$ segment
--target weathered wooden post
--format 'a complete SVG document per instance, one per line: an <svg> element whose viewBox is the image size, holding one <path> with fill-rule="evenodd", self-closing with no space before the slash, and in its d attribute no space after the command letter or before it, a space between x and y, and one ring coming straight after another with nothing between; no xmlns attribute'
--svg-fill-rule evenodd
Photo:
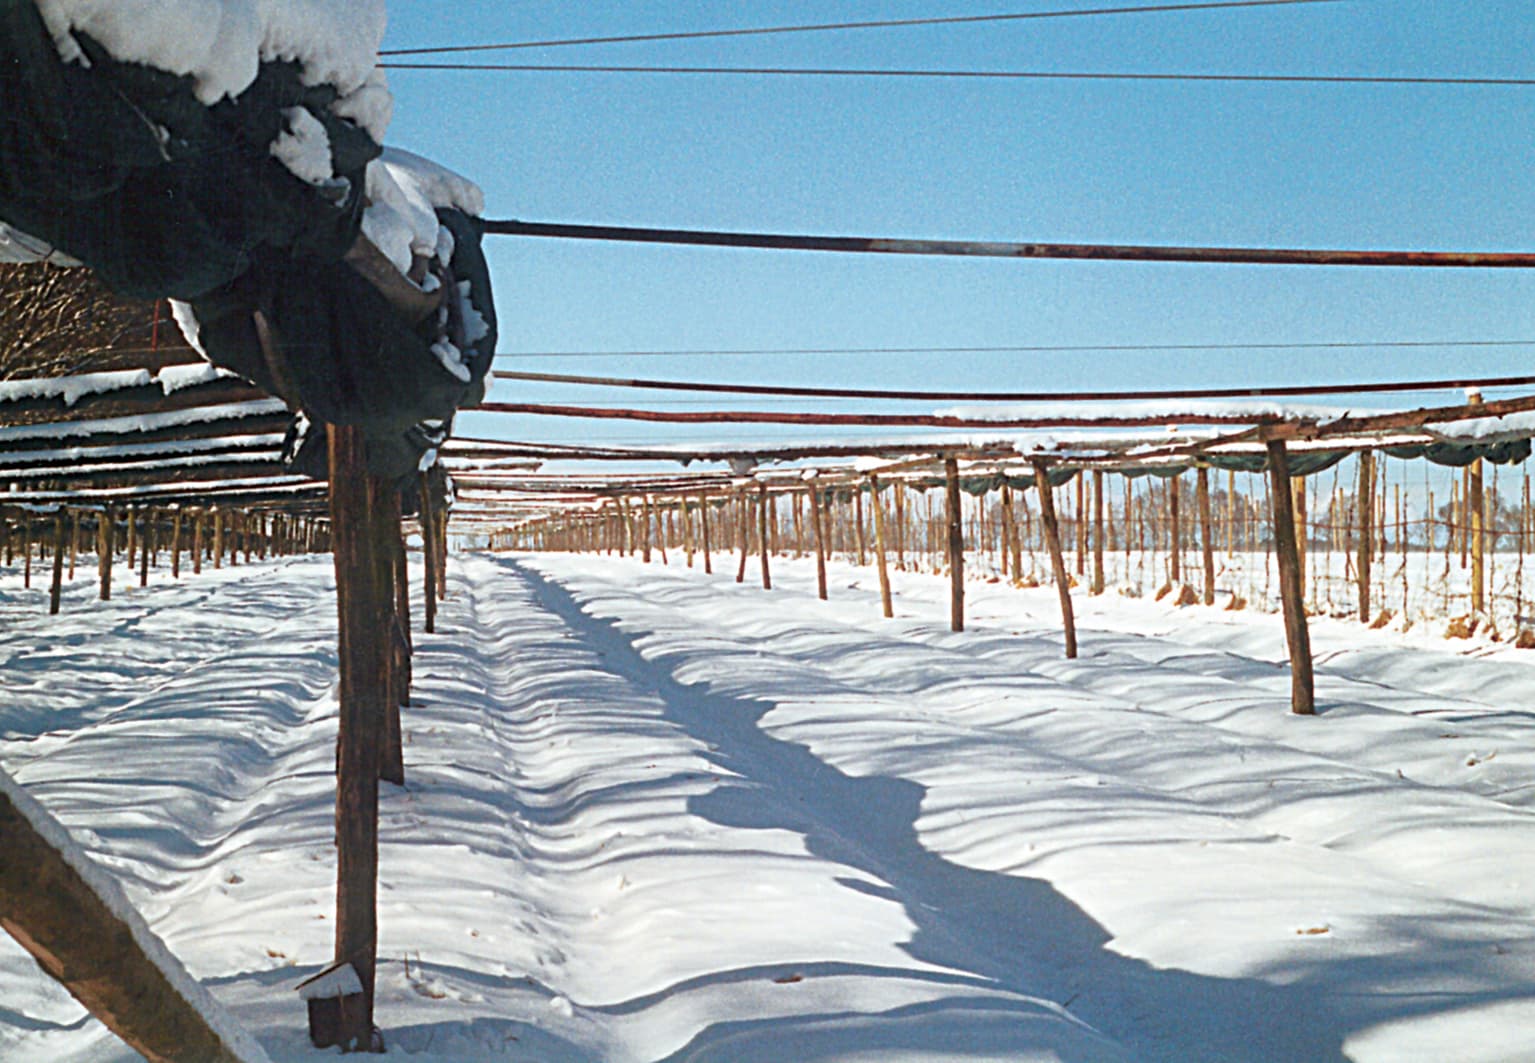
<svg viewBox="0 0 1535 1063"><path fill-rule="evenodd" d="M435 502L429 477L424 472L419 479L419 520L423 546L423 588L424 632L435 633L438 582L436 572L438 557L436 542L437 521L435 515ZM336 531L333 525L332 534L333 539Z"/></svg>
<svg viewBox="0 0 1535 1063"><path fill-rule="evenodd" d="M945 461L947 536L947 545L951 590L951 631L962 632L965 626L964 547L960 486L957 459L949 456Z"/></svg>
<svg viewBox="0 0 1535 1063"><path fill-rule="evenodd" d="M749 556L749 522L747 518L747 495L744 487L738 493L737 504L737 526L740 555L736 579L736 583L743 583Z"/></svg>
<svg viewBox="0 0 1535 1063"><path fill-rule="evenodd" d="M1359 620L1363 623L1369 623L1371 611L1371 564L1374 550L1372 521L1375 513L1375 464L1373 452L1366 450L1359 453L1359 482L1357 506L1360 513L1360 533L1356 561L1356 572L1358 591Z"/></svg>
<svg viewBox="0 0 1535 1063"><path fill-rule="evenodd" d="M409 703L411 655L409 628L409 605L408 574L402 526L402 502L399 490L381 481L371 517L375 539L375 562L382 568L377 577L381 585L391 592L392 606L389 613L386 655L388 670L387 697L384 711L385 729L379 774L380 780L404 786L405 778L401 708Z"/></svg>
<svg viewBox="0 0 1535 1063"><path fill-rule="evenodd" d="M1065 639L1065 655L1069 660L1077 657L1077 644L1072 600L1070 596L1069 579L1063 553L1054 503L1053 488L1049 481L1048 467L1041 461L1034 464L1036 484L1040 496L1041 514L1041 523L1050 557L1060 605Z"/></svg>
<svg viewBox="0 0 1535 1063"><path fill-rule="evenodd" d="M1291 705L1293 714L1310 715L1315 714L1313 673L1296 528L1297 522L1293 509L1287 450L1283 439L1269 439L1267 445L1276 555L1278 563L1283 611L1292 677Z"/></svg>
<svg viewBox="0 0 1535 1063"><path fill-rule="evenodd" d="M23 551L24 588L30 589L31 585L32 553L32 518L29 512L22 516L23 530Z"/></svg>
<svg viewBox="0 0 1535 1063"><path fill-rule="evenodd" d="M54 530L52 572L49 615L56 615L60 612L63 577L63 568L65 544L65 518L62 510L55 515Z"/></svg>
<svg viewBox="0 0 1535 1063"><path fill-rule="evenodd" d="M1182 582L1182 533L1180 508L1181 504L1181 472L1168 478L1166 482L1171 539L1170 570L1170 581L1175 585Z"/></svg>
<svg viewBox="0 0 1535 1063"><path fill-rule="evenodd" d="M199 508L194 516L192 558L194 575L200 575L202 567L203 554L205 547L205 511Z"/></svg>
<svg viewBox="0 0 1535 1063"><path fill-rule="evenodd" d="M384 728L388 657L384 622L394 607L380 579L382 568L372 514L387 486L367 473L365 444L359 428L331 425L329 435L331 521L337 588L340 668L336 832L338 859L334 962L351 964L364 990L361 1006L349 1012L341 1037L341 1046L366 1051L374 1049L373 998L377 944L378 790L381 744Z"/></svg>
<svg viewBox="0 0 1535 1063"><path fill-rule="evenodd" d="M1092 474L1093 567L1091 587L1091 594L1102 595L1105 589L1104 551L1105 547L1104 492L1104 472L1100 469L1093 469Z"/></svg>
<svg viewBox="0 0 1535 1063"><path fill-rule="evenodd" d="M99 597L101 601L110 601L111 591L113 556L115 552L115 516L111 506L105 506L99 518L97 547L99 578Z"/></svg>
<svg viewBox="0 0 1535 1063"><path fill-rule="evenodd" d="M868 479L871 496L875 536L875 549L883 615L887 618L893 617L893 604L886 555L883 508L879 498L879 487L877 477L871 474Z"/></svg>
<svg viewBox="0 0 1535 1063"><path fill-rule="evenodd" d="M820 494L813 482L806 486L810 504L810 515L813 525L816 562L818 596L822 601L827 600L826 548L823 523L821 517L821 503Z"/></svg>
<svg viewBox="0 0 1535 1063"><path fill-rule="evenodd" d="M705 493L700 495L698 507L700 518L701 549L704 569L705 574L712 574L711 545L709 514L709 496Z"/></svg>
<svg viewBox="0 0 1535 1063"><path fill-rule="evenodd" d="M179 579L182 548L183 512L179 506L174 510L172 529L171 560L171 573L173 579Z"/></svg>
<svg viewBox="0 0 1535 1063"><path fill-rule="evenodd" d="M650 494L644 494L642 498L642 559L645 564L650 564L652 559L652 524L653 518Z"/></svg>
<svg viewBox="0 0 1535 1063"><path fill-rule="evenodd" d="M769 498L766 484L760 484L759 489L759 504L758 508L760 561L762 584L764 589L772 589L769 560L770 547L768 517Z"/></svg>
<svg viewBox="0 0 1535 1063"><path fill-rule="evenodd" d="M1297 476L1292 479L1293 489L1292 495L1295 525L1293 535L1296 544L1298 575L1303 597L1306 584L1306 573L1309 532L1307 492L1305 476Z"/></svg>
<svg viewBox="0 0 1535 1063"><path fill-rule="evenodd" d="M866 563L867 547L862 486L855 484L853 493L854 515L856 531L856 550L858 567L863 567Z"/></svg>
<svg viewBox="0 0 1535 1063"><path fill-rule="evenodd" d="M1087 476L1085 470L1078 470L1074 478L1075 558L1076 575L1085 577L1088 548L1088 533L1086 491Z"/></svg>
<svg viewBox="0 0 1535 1063"><path fill-rule="evenodd" d="M1203 465L1196 467L1196 489L1198 513L1200 523L1203 570L1202 600L1205 605L1212 606L1215 600L1215 573L1212 513L1208 469Z"/></svg>
<svg viewBox="0 0 1535 1063"><path fill-rule="evenodd" d="M75 579L75 574L77 555L79 551L80 537L80 512L77 508L70 510L70 528L68 574L67 578L71 582Z"/></svg>
<svg viewBox="0 0 1535 1063"><path fill-rule="evenodd" d="M140 519L139 559L140 565L139 587L147 587L148 575L153 548L152 543L155 523L152 510L143 509Z"/></svg>

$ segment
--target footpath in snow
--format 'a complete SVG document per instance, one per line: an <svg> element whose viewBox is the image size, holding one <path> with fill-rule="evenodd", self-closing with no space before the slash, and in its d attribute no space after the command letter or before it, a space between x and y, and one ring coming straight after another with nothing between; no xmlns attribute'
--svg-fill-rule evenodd
<svg viewBox="0 0 1535 1063"><path fill-rule="evenodd" d="M610 558L474 556L456 560L437 636L418 636L415 703L405 714L408 786L383 788L378 1014L392 1053L427 1060L1123 1060L1522 1060L1535 1040L1535 722L1535 669L1514 653L1483 660L1345 624L1317 624L1319 718L1291 717L1278 619L1106 597L1078 599L1083 657L1062 660L1052 591L971 585L969 632L948 632L945 580L899 573L896 620L881 620L870 572L833 565L832 602L817 601L809 563L779 563L773 592L685 568ZM0 762L118 876L157 933L279 1060L312 1059L293 986L330 959L333 875L334 605L328 558L227 569L94 603L80 580L53 621L9 573L0 576ZM0 941L0 1060L101 1061L132 1058L8 941Z"/></svg>

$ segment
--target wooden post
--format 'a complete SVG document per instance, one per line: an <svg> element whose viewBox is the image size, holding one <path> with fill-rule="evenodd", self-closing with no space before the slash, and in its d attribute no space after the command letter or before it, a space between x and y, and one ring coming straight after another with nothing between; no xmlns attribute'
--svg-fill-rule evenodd
<svg viewBox="0 0 1535 1063"><path fill-rule="evenodd" d="M860 568L866 564L866 557L867 549L866 544L865 517L863 499L863 493L860 485L855 485L853 494L855 526L856 530L856 545L857 563Z"/></svg>
<svg viewBox="0 0 1535 1063"><path fill-rule="evenodd" d="M1085 577L1088 545L1088 535L1086 495L1086 470L1079 470L1074 477L1075 567L1076 574L1080 577Z"/></svg>
<svg viewBox="0 0 1535 1063"><path fill-rule="evenodd" d="M140 519L139 550L140 572L139 587L147 587L148 573L152 551L152 539L154 523L152 511L146 508L142 513Z"/></svg>
<svg viewBox="0 0 1535 1063"><path fill-rule="evenodd" d="M1359 484L1356 503L1360 516L1360 529L1356 565L1359 619L1363 623L1369 623L1371 611L1371 565L1374 548L1372 523L1375 513L1375 465L1373 452L1366 450L1359 453Z"/></svg>
<svg viewBox="0 0 1535 1063"><path fill-rule="evenodd" d="M695 552L692 525L693 525L687 497L684 493L679 499L683 538L686 557L686 566L690 569L694 567L694 556Z"/></svg>
<svg viewBox="0 0 1535 1063"><path fill-rule="evenodd" d="M1471 611L1475 615L1486 613L1486 511L1484 491L1484 460L1478 457L1467 468L1466 506L1469 518L1467 522L1470 543L1471 577L1470 581ZM1468 405L1482 405L1481 394L1474 392L1468 395Z"/></svg>
<svg viewBox="0 0 1535 1063"><path fill-rule="evenodd" d="M430 478L423 473L419 481L419 512L418 516L422 538L424 567L423 586L424 632L435 633L435 627L438 581L436 575L437 558L435 505ZM334 539L334 527L332 533Z"/></svg>
<svg viewBox="0 0 1535 1063"><path fill-rule="evenodd" d="M1041 521L1047 548L1050 554L1053 573L1057 588L1065 639L1065 656L1069 659L1077 658L1077 642L1072 601L1070 596L1069 579L1064 559L1054 503L1053 488L1049 481L1048 468L1043 462L1035 464L1036 484L1040 497Z"/></svg>
<svg viewBox="0 0 1535 1063"><path fill-rule="evenodd" d="M408 573L402 531L402 509L400 491L386 482L380 482L374 508L370 514L375 544L375 562L381 569L377 577L381 585L391 593L392 603L387 624L386 664L388 669L387 695L384 710L384 736L379 769L379 780L404 786L405 778L401 708L409 703L411 652L409 633L409 602Z"/></svg>
<svg viewBox="0 0 1535 1063"><path fill-rule="evenodd" d="M24 588L30 589L31 585L32 553L32 516L28 513L22 516L23 528L23 551Z"/></svg>
<svg viewBox="0 0 1535 1063"><path fill-rule="evenodd" d="M650 564L652 559L652 522L653 518L650 494L645 494L642 498L642 533L641 537L642 551L642 559L644 563Z"/></svg>
<svg viewBox="0 0 1535 1063"><path fill-rule="evenodd" d="M999 559L1000 575L1011 580L1012 574L1010 563L1011 540L1014 533L1012 507L1012 494L1010 486L1004 480L1000 489L1000 526Z"/></svg>
<svg viewBox="0 0 1535 1063"><path fill-rule="evenodd" d="M187 977L167 954L152 956L131 924L144 925L135 913L130 916L99 892L50 841L50 834L65 830L18 787L8 781L0 789L0 838L4 838L4 859L0 861L0 924L45 970L134 1051L155 1063L197 1060L212 1063L236 1063L241 1057L209 1024L208 1019L177 990L172 977Z"/></svg>
<svg viewBox="0 0 1535 1063"><path fill-rule="evenodd" d="M878 478L871 474L868 478L873 514L875 538L875 549L883 615L887 618L893 617L893 605L886 556L883 509L879 497Z"/></svg>
<svg viewBox="0 0 1535 1063"><path fill-rule="evenodd" d="M1182 583L1182 537L1180 511L1181 501L1181 493L1180 489L1181 473L1166 480L1171 537L1170 581L1175 584Z"/></svg>
<svg viewBox="0 0 1535 1063"><path fill-rule="evenodd" d="M99 517L97 545L99 577L99 598L103 601L110 601L111 591L113 556L115 552L115 516L111 507L106 506Z"/></svg>
<svg viewBox="0 0 1535 1063"><path fill-rule="evenodd" d="M1291 705L1293 714L1310 715L1315 714L1313 673L1297 536L1297 519L1291 507L1292 499L1287 451L1283 440L1269 440L1267 444L1276 554L1279 568L1281 593L1292 680Z"/></svg>
<svg viewBox="0 0 1535 1063"><path fill-rule="evenodd" d="M215 569L221 568L223 562L225 530L223 509L215 507L213 511L213 546L212 557Z"/></svg>
<svg viewBox="0 0 1535 1063"><path fill-rule="evenodd" d="M1215 599L1215 574L1212 514L1208 470L1205 466L1199 466L1196 470L1196 490L1201 530L1201 539L1203 570L1203 587L1202 598L1204 605L1213 606Z"/></svg>
<svg viewBox="0 0 1535 1063"><path fill-rule="evenodd" d="M961 632L965 629L964 546L960 487L957 458L950 457L945 460L947 534L947 548L951 589L951 631Z"/></svg>
<svg viewBox="0 0 1535 1063"><path fill-rule="evenodd" d="M742 488L737 499L738 527L738 534L740 554L736 583L743 583L749 555L749 523L747 513L748 504L746 490Z"/></svg>
<svg viewBox="0 0 1535 1063"><path fill-rule="evenodd" d="M1305 477L1296 477L1292 480L1293 488L1294 529L1293 535L1296 546L1298 575L1303 597L1306 584L1307 557L1309 542L1309 530L1307 492Z"/></svg>
<svg viewBox="0 0 1535 1063"><path fill-rule="evenodd" d="M769 551L770 547L768 517L769 496L766 484L761 484L759 488L759 504L758 508L760 560L762 584L764 589L771 589L771 581L769 561Z"/></svg>
<svg viewBox="0 0 1535 1063"><path fill-rule="evenodd" d="M701 494L699 501L701 547L705 574L712 574L711 549L709 515L709 500L707 494Z"/></svg>
<svg viewBox="0 0 1535 1063"><path fill-rule="evenodd" d="M818 596L822 601L827 600L826 550L823 523L821 517L821 506L820 493L813 483L807 486L810 504L810 515L813 525L817 576Z"/></svg>
<svg viewBox="0 0 1535 1063"><path fill-rule="evenodd" d="M1105 588L1104 552L1105 544L1104 493L1104 472L1095 468L1092 472L1093 567L1091 593L1095 595L1103 595Z"/></svg>
<svg viewBox="0 0 1535 1063"><path fill-rule="evenodd" d="M55 516L52 573L49 614L56 615L60 612L62 587L65 544L65 519L62 510Z"/></svg>
<svg viewBox="0 0 1535 1063"><path fill-rule="evenodd" d="M172 521L171 564L172 579L179 579L180 573L180 562L182 547L183 513L182 509L178 507L174 512Z"/></svg>
<svg viewBox="0 0 1535 1063"><path fill-rule="evenodd" d="M79 548L80 511L73 508L70 512L70 529L68 572L68 579L71 583L75 577L76 560Z"/></svg>
<svg viewBox="0 0 1535 1063"><path fill-rule="evenodd" d="M193 563L193 575L201 574L202 558L205 546L205 513L202 509L198 509L194 516L192 557Z"/></svg>
<svg viewBox="0 0 1535 1063"><path fill-rule="evenodd" d="M394 606L379 579L378 539L370 516L387 486L367 473L364 439L358 427L329 426L330 504L338 605L340 669L336 831L338 858L334 961L351 964L363 986L361 1007L344 1016L341 1045L368 1051L373 1045L373 997L377 941L378 781L384 724L388 662L384 622Z"/></svg>

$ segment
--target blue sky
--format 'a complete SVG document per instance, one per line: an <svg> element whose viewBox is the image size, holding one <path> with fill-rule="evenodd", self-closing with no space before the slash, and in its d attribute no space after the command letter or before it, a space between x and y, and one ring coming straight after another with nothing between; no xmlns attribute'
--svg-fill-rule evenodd
<svg viewBox="0 0 1535 1063"><path fill-rule="evenodd" d="M1530 184L1535 88L917 81L395 70L392 142L448 163L483 185L491 218L818 233L1038 241L1531 250L1535 197ZM1535 277L1523 272L1369 270L853 258L797 253L650 248L490 237L506 368L737 381L916 387L1061 389L1310 383L1529 372L1534 348L1324 351L533 358L525 352L731 349L1535 339ZM1334 4L538 50L470 56L484 61L1485 76L1535 75L1535 6L1524 0L1351 0ZM389 48L880 18L909 18L1103 6L1102 0L705 4L520 2L390 3ZM477 416L462 422L465 434L614 443L769 437L776 433ZM660 406L675 397L499 386L497 397Z"/></svg>

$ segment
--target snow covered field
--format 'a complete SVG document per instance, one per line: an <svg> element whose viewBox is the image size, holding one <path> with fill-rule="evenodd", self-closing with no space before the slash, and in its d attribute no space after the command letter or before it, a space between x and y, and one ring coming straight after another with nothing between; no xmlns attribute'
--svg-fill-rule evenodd
<svg viewBox="0 0 1535 1063"><path fill-rule="evenodd" d="M1118 597L1077 598L1083 658L1061 660L1053 589L971 584L967 633L949 633L946 579L897 573L897 619L880 620L872 571L832 565L832 602L816 601L811 562L777 562L773 592L680 566L564 556L456 558L437 636L418 636L416 703L406 714L408 786L383 788L379 1017L392 1054L430 1060L1524 1060L1535 1039L1535 655L1483 644L1474 658L1435 638L1314 620L1320 717L1291 717L1279 618ZM0 573L0 762L118 875L155 930L279 1060L312 1059L294 986L331 957L334 624L328 557L225 569L92 602L93 580L76 580L57 619L14 573ZM0 943L0 1060L121 1060L127 1054L6 940Z"/></svg>

